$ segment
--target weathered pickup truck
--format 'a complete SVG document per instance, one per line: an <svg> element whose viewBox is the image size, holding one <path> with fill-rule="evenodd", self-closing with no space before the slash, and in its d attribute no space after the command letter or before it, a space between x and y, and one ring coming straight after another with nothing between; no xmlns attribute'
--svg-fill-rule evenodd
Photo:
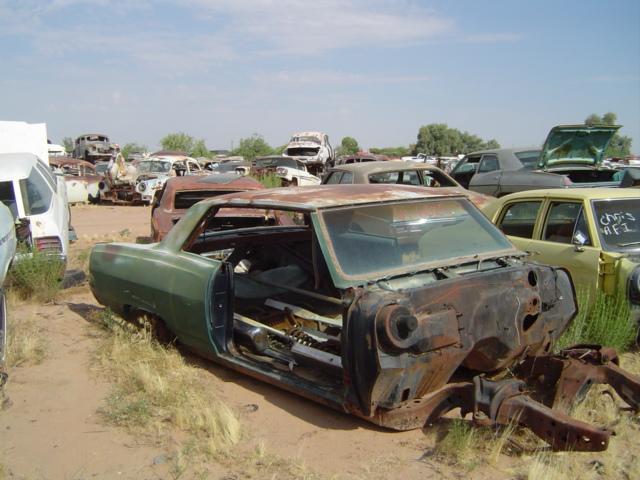
<svg viewBox="0 0 640 480"><path fill-rule="evenodd" d="M640 380L619 369L613 350L581 347L552 355L554 344L578 312L572 282L565 269L523 262L523 254L462 195L436 188L389 185L321 186L248 191L208 199L193 206L160 243L148 245L113 243L94 246L90 260L90 286L97 300L128 318L144 315L159 338L176 338L198 354L246 374L388 428L402 430L419 428L457 406L480 422L505 424L518 421L558 450L606 450L610 431L572 419L554 406L570 404L594 383L610 383L631 407L640 409ZM228 210L263 210L264 216L231 216Z"/></svg>

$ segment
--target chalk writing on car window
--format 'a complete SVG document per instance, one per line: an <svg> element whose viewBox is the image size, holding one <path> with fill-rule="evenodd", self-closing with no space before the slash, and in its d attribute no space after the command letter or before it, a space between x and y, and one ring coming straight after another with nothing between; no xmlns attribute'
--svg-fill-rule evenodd
<svg viewBox="0 0 640 480"><path fill-rule="evenodd" d="M632 213L621 211L622 212L610 213L604 213L598 218L600 229L605 236L617 236L623 233L628 233L635 230L629 226L629 222L635 222L636 220Z"/></svg>

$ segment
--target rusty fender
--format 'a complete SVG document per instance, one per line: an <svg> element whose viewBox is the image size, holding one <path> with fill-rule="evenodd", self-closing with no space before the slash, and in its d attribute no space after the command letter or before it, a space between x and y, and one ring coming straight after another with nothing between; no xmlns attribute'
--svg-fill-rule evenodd
<svg viewBox="0 0 640 480"><path fill-rule="evenodd" d="M515 372L519 378L515 378L493 381L481 376L475 376L471 381L449 384L419 399L412 400L401 407L390 410L379 409L371 420L382 426L398 430L406 430L424 427L455 408L460 408L463 417L469 413L473 413L473 423L481 425L506 425L514 423L529 429L556 451L603 451L607 449L612 431L574 419L565 413L566 409L583 399L592 384L610 384L625 402L635 411L640 410L640 379L618 367L617 355L614 349L589 346L579 346L562 351L556 355L529 357L518 366Z"/></svg>

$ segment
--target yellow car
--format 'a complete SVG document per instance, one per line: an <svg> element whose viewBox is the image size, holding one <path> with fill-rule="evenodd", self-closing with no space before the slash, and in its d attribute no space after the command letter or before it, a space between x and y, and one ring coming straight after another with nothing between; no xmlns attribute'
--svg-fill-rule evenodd
<svg viewBox="0 0 640 480"><path fill-rule="evenodd" d="M501 197L483 208L484 213L502 230L519 249L530 252L532 260L546 264L563 266L569 270L578 291L586 289L592 299L596 289L610 295L620 293L624 294L629 300L634 319L640 318L640 192L636 189L608 188L577 188L573 189L551 189L527 191Z"/></svg>

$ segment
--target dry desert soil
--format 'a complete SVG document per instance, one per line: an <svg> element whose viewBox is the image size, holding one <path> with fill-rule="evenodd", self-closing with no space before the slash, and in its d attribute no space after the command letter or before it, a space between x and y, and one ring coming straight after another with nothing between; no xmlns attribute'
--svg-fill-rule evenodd
<svg viewBox="0 0 640 480"><path fill-rule="evenodd" d="M15 366L9 369L10 378L5 388L4 406L0 412L0 479L150 479L205 478L230 480L248 478L423 479L436 478L527 478L527 459L504 456L493 462L481 459L460 464L436 454L436 445L446 434L451 420L445 419L433 428L423 431L393 432L378 428L357 418L334 411L268 385L182 353L216 397L226 403L239 416L242 432L241 441L231 448L232 452L205 457L183 455L180 444L181 432L175 431L175 442L160 441L152 435L137 435L109 423L99 413L112 386L94 365L94 357L100 338L87 313L101 309L85 283L61 292L55 302L42 304L13 301L10 305L9 322L33 320L46 340L46 353L40 363ZM73 206L72 221L79 238L72 250L88 249L91 244L108 237L134 239L149 235L149 209L145 207L102 206Z"/></svg>

